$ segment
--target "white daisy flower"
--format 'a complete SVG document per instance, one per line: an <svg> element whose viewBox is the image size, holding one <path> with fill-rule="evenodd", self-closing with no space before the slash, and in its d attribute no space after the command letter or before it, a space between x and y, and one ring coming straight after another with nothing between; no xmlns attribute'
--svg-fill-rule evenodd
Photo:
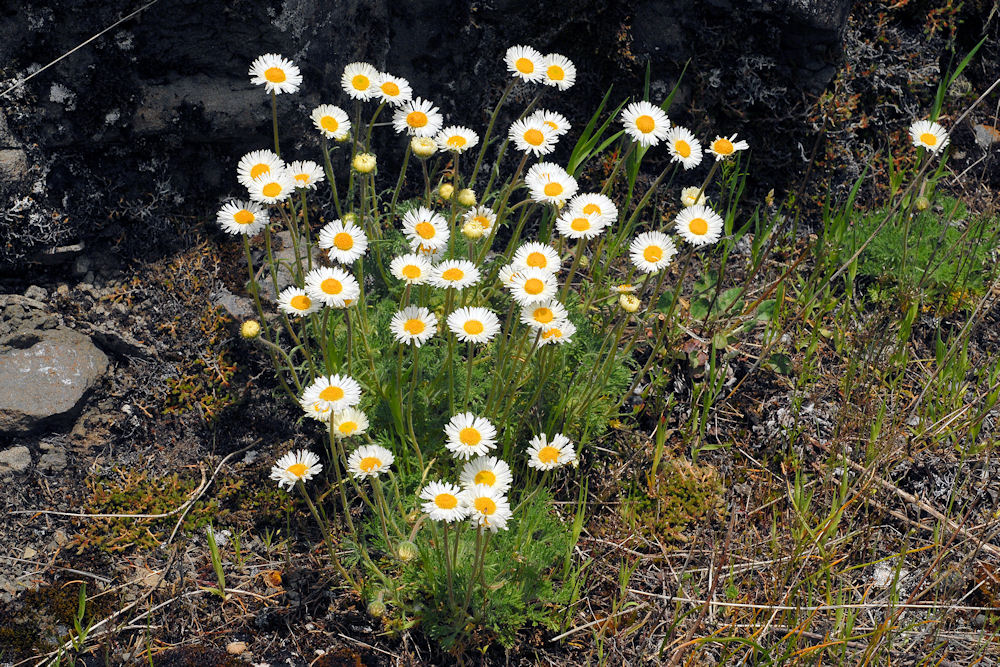
<svg viewBox="0 0 1000 667"><path fill-rule="evenodd" d="M305 409L310 409L315 402L325 402L331 411L336 412L355 406L360 402L361 394L361 386L350 376L336 374L329 376L321 376L315 379L309 386L304 389L299 403Z"/></svg>
<svg viewBox="0 0 1000 667"><path fill-rule="evenodd" d="M354 276L343 269L336 267L318 267L307 273L304 279L306 293L313 299L327 306L335 308L345 308L360 297L360 287Z"/></svg>
<svg viewBox="0 0 1000 667"><path fill-rule="evenodd" d="M505 493L510 489L513 479L509 465L497 457L491 456L481 456L464 463L460 478L460 482L463 487L470 488L478 485L482 485L491 488L500 493Z"/></svg>
<svg viewBox="0 0 1000 667"><path fill-rule="evenodd" d="M618 216L618 208L610 198L605 195L598 193L582 193L577 195L568 203L568 207L572 210L580 212L587 215L596 215L603 219L607 224L614 222Z"/></svg>
<svg viewBox="0 0 1000 667"><path fill-rule="evenodd" d="M706 194L697 186L693 186L682 189L681 194L681 202L683 206L688 207L699 205L707 205L708 201Z"/></svg>
<svg viewBox="0 0 1000 667"><path fill-rule="evenodd" d="M439 249L447 245L449 236L448 222L444 217L428 208L424 207L419 207L405 213L401 222L403 231L412 245L419 244L431 249Z"/></svg>
<svg viewBox="0 0 1000 667"><path fill-rule="evenodd" d="M488 528L493 532L507 529L507 524L512 514L508 500L505 495L490 487L483 485L477 485L462 492L462 503L469 509L471 523L475 526Z"/></svg>
<svg viewBox="0 0 1000 667"><path fill-rule="evenodd" d="M544 75L542 81L547 85L554 86L561 90L565 90L572 86L575 82L577 73L575 65L567 58L560 54L552 53L545 56L543 60L542 67Z"/></svg>
<svg viewBox="0 0 1000 667"><path fill-rule="evenodd" d="M607 226L606 220L597 214L586 214L569 206L556 220L556 228L559 234L570 239L591 239L601 234Z"/></svg>
<svg viewBox="0 0 1000 667"><path fill-rule="evenodd" d="M688 129L680 126L672 126L665 137L672 161L680 162L686 171L701 164L703 154L701 144Z"/></svg>
<svg viewBox="0 0 1000 667"><path fill-rule="evenodd" d="M533 468L546 471L568 464L577 465L577 459L573 445L568 438L561 433L555 433L550 443L545 433L533 437L529 444L528 452L528 465Z"/></svg>
<svg viewBox="0 0 1000 667"><path fill-rule="evenodd" d="M529 189L530 196L533 201L558 204L571 198L576 194L578 187L576 180L561 167L553 163L539 162L532 166L525 177L525 183Z"/></svg>
<svg viewBox="0 0 1000 667"><path fill-rule="evenodd" d="M222 206L217 215L217 221L224 231L230 234L243 234L251 236L260 232L269 221L269 217L265 209L258 203L251 201L233 200Z"/></svg>
<svg viewBox="0 0 1000 667"><path fill-rule="evenodd" d="M551 128L539 119L527 118L515 121L511 126L508 135L518 151L532 154L536 157L550 153L554 150L557 136Z"/></svg>
<svg viewBox="0 0 1000 667"><path fill-rule="evenodd" d="M394 456L387 448L377 445L364 445L352 452L348 459L348 470L355 478L376 477L381 473L387 472L394 461Z"/></svg>
<svg viewBox="0 0 1000 667"><path fill-rule="evenodd" d="M310 298L304 289L292 286L283 290L279 295L277 302L279 310L287 314L302 317L318 311L321 304Z"/></svg>
<svg viewBox="0 0 1000 667"><path fill-rule="evenodd" d="M271 53L260 56L254 60L249 69L252 85L264 85L266 92L276 94L296 92L302 81L302 77L299 68L291 61L278 54Z"/></svg>
<svg viewBox="0 0 1000 667"><path fill-rule="evenodd" d="M423 159L428 158L437 152L438 146L436 141L429 137L425 137L413 136L410 142L410 149L418 158Z"/></svg>
<svg viewBox="0 0 1000 667"><path fill-rule="evenodd" d="M252 200L264 203L271 204L283 201L293 194L296 182L288 170L284 169L276 172L272 171L256 177L248 188L249 195Z"/></svg>
<svg viewBox="0 0 1000 667"><path fill-rule="evenodd" d="M554 297L558 287L556 275L546 270L535 268L524 268L517 271L511 282L511 292L514 299L522 305L538 301L544 301Z"/></svg>
<svg viewBox="0 0 1000 667"><path fill-rule="evenodd" d="M540 122L552 130L556 138L563 136L571 129L571 125L566 117L559 113L544 109L536 111L529 116L528 119Z"/></svg>
<svg viewBox="0 0 1000 667"><path fill-rule="evenodd" d="M390 264L390 273L396 278L415 285L423 284L427 282L433 269L433 265L426 258L414 253L410 253L394 258Z"/></svg>
<svg viewBox="0 0 1000 667"><path fill-rule="evenodd" d="M709 207L702 205L697 205L683 209L675 218L675 229L684 239L693 245L699 246L715 243L720 238L724 225L723 219Z"/></svg>
<svg viewBox="0 0 1000 667"><path fill-rule="evenodd" d="M440 260L443 256L444 252L447 248L447 244L439 246L427 246L412 240L410 243L411 251L423 257L432 263Z"/></svg>
<svg viewBox="0 0 1000 667"><path fill-rule="evenodd" d="M540 345L553 344L563 344L572 342L572 336L576 333L577 328L570 320L566 319L558 321L546 328L542 328L539 343Z"/></svg>
<svg viewBox="0 0 1000 667"><path fill-rule="evenodd" d="M333 414L333 412L326 401L315 401L307 405L303 404L302 407L307 417L328 424Z"/></svg>
<svg viewBox="0 0 1000 667"><path fill-rule="evenodd" d="M457 458L468 459L473 456L484 455L496 446L496 440L497 432L495 427L488 419L476 416L468 411L452 417L444 429L447 439L445 445Z"/></svg>
<svg viewBox="0 0 1000 667"><path fill-rule="evenodd" d="M458 290L474 285L480 278L480 273L477 267L470 260L445 260L434 267L429 281L433 286L441 288L452 288Z"/></svg>
<svg viewBox="0 0 1000 667"><path fill-rule="evenodd" d="M387 73L380 73L375 82L376 94L382 102L386 102L396 106L398 106L412 99L412 88L407 80Z"/></svg>
<svg viewBox="0 0 1000 667"><path fill-rule="evenodd" d="M435 141L441 151L448 151L461 153L477 145L479 141L479 137L477 133L468 128L460 126L450 126L441 130L435 137Z"/></svg>
<svg viewBox="0 0 1000 667"><path fill-rule="evenodd" d="M544 66L544 58L540 52L530 46L516 45L511 47L506 51L505 60L508 71L513 75L527 82L541 82L545 75Z"/></svg>
<svg viewBox="0 0 1000 667"><path fill-rule="evenodd" d="M436 315L432 313L425 307L409 306L395 313L390 322L390 329L398 343L412 343L418 348L435 334L438 322Z"/></svg>
<svg viewBox="0 0 1000 667"><path fill-rule="evenodd" d="M512 264L518 268L536 268L555 273L560 272L561 260L557 251L550 246L537 242L529 242L521 245L515 252L512 259Z"/></svg>
<svg viewBox="0 0 1000 667"><path fill-rule="evenodd" d="M468 515L468 508L460 502L461 489L456 485L445 482L430 482L419 494L420 499L425 501L422 505L422 509L433 521L444 521L448 523L465 519Z"/></svg>
<svg viewBox="0 0 1000 667"><path fill-rule="evenodd" d="M347 113L342 109L333 105L326 104L316 107L312 112L310 117L314 125L325 137L336 140L343 140L349 135L351 124Z"/></svg>
<svg viewBox="0 0 1000 667"><path fill-rule="evenodd" d="M496 222L496 214L493 210L486 206L481 205L467 211L463 216L463 223L475 222L481 225L484 231L488 233L492 227Z"/></svg>
<svg viewBox="0 0 1000 667"><path fill-rule="evenodd" d="M365 413L354 407L349 407L333 414L332 421L332 429L335 437L339 439L343 439L354 435L358 435L365 432L369 426L369 420Z"/></svg>
<svg viewBox="0 0 1000 667"><path fill-rule="evenodd" d="M488 343L500 330L501 326L497 315L485 307L462 307L449 314L446 321L449 328L461 342L482 343Z"/></svg>
<svg viewBox="0 0 1000 667"><path fill-rule="evenodd" d="M646 101L639 101L628 105L622 113L621 117L627 134L634 140L644 147L654 146L664 139L670 127L669 119L662 109Z"/></svg>
<svg viewBox="0 0 1000 667"><path fill-rule="evenodd" d="M498 273L498 278L503 286L509 290L512 290L520 274L520 270L511 263L501 267Z"/></svg>
<svg viewBox="0 0 1000 667"><path fill-rule="evenodd" d="M330 222L320 230L317 243L321 249L327 250L330 259L345 265L350 265L365 254L368 244L367 238L359 226L352 224L346 224L339 219Z"/></svg>
<svg viewBox="0 0 1000 667"><path fill-rule="evenodd" d="M322 167L313 161L296 161L289 164L286 171L291 175L295 182L295 187L305 189L314 190L319 182L323 181L325 177L324 171Z"/></svg>
<svg viewBox="0 0 1000 667"><path fill-rule="evenodd" d="M379 76L378 71L369 63L356 62L346 65L341 80L342 89L353 99L365 101L370 99L378 93L376 82Z"/></svg>
<svg viewBox="0 0 1000 667"><path fill-rule="evenodd" d="M443 123L443 117L437 108L431 102L418 97L403 104L393 113L393 126L395 131L400 134L405 132L413 136L432 137L440 131Z"/></svg>
<svg viewBox="0 0 1000 667"><path fill-rule="evenodd" d="M310 451L303 449L288 452L279 458L271 470L270 479L277 481L279 488L286 487L290 490L298 481L308 481L321 472L323 468L317 455Z"/></svg>
<svg viewBox="0 0 1000 667"><path fill-rule="evenodd" d="M677 251L675 244L667 235L657 231L641 233L632 242L629 247L631 261L640 272L648 274L659 271L669 264Z"/></svg>
<svg viewBox="0 0 1000 667"><path fill-rule="evenodd" d="M530 302L522 306L520 318L521 322L533 328L540 329L546 329L566 319L568 315L566 308L554 298L550 300Z"/></svg>
<svg viewBox="0 0 1000 667"><path fill-rule="evenodd" d="M284 161L272 151L264 149L250 152L241 158L237 166L237 173L238 181L245 187L250 188L256 178L264 174L281 172L285 167Z"/></svg>
<svg viewBox="0 0 1000 667"><path fill-rule="evenodd" d="M926 148L932 152L936 152L946 147L949 142L948 134L944 127L935 122L927 120L920 120L914 122L909 129L909 133L914 146Z"/></svg>
<svg viewBox="0 0 1000 667"><path fill-rule="evenodd" d="M749 144L745 141L737 141L737 133L727 137L716 136L707 150L715 156L716 161L724 160L736 154L736 152L749 149Z"/></svg>

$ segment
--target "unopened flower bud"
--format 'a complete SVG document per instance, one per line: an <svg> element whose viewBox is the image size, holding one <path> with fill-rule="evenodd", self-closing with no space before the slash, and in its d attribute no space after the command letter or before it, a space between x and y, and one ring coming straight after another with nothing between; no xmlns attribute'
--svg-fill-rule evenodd
<svg viewBox="0 0 1000 667"><path fill-rule="evenodd" d="M619 304L621 308L627 312L632 313L636 312L639 308L641 304L640 300L635 295L628 293L622 293L619 298Z"/></svg>
<svg viewBox="0 0 1000 667"><path fill-rule="evenodd" d="M358 173L367 174L375 170L376 166L376 156L371 153L358 153L354 158L352 162L352 166Z"/></svg>
<svg viewBox="0 0 1000 667"><path fill-rule="evenodd" d="M358 216L352 212L348 212L342 216L341 221L346 225L356 225L358 222Z"/></svg>
<svg viewBox="0 0 1000 667"><path fill-rule="evenodd" d="M454 192L454 186L446 183L439 186L438 191L439 196L444 200L450 200Z"/></svg>
<svg viewBox="0 0 1000 667"><path fill-rule="evenodd" d="M459 191L457 195L457 201L461 206L468 207L476 206L477 201L475 193L473 190L466 188Z"/></svg>
<svg viewBox="0 0 1000 667"><path fill-rule="evenodd" d="M690 207L699 204L707 204L707 198L699 187L687 187L682 190L681 195L681 203L686 207Z"/></svg>
<svg viewBox="0 0 1000 667"><path fill-rule="evenodd" d="M428 137L413 137L410 144L412 153L421 159L425 159L433 155L437 149L437 145L434 140Z"/></svg>
<svg viewBox="0 0 1000 667"><path fill-rule="evenodd" d="M915 201L915 206L918 211L925 211L930 207L930 203L929 199L925 196L919 196Z"/></svg>
<svg viewBox="0 0 1000 667"><path fill-rule="evenodd" d="M475 240L483 237L485 233L485 229L482 224L475 220L471 220L462 225L461 232L466 238Z"/></svg>
<svg viewBox="0 0 1000 667"><path fill-rule="evenodd" d="M369 602L367 609L369 615L375 618L382 618L386 612L386 606L381 598Z"/></svg>
<svg viewBox="0 0 1000 667"><path fill-rule="evenodd" d="M253 339L259 336L261 328L260 323L255 320L248 320L243 322L240 329L240 335L246 339Z"/></svg>
<svg viewBox="0 0 1000 667"><path fill-rule="evenodd" d="M399 560L405 563L411 561L416 558L419 554L418 548L413 542L406 540L399 542L396 549Z"/></svg>

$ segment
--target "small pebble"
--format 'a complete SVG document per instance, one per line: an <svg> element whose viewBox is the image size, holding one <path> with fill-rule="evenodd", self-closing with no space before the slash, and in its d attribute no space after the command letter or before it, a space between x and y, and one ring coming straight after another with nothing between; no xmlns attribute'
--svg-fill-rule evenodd
<svg viewBox="0 0 1000 667"><path fill-rule="evenodd" d="M228 644L227 643L226 650L230 655L240 655L244 653L247 649L246 643L242 641L235 641Z"/></svg>

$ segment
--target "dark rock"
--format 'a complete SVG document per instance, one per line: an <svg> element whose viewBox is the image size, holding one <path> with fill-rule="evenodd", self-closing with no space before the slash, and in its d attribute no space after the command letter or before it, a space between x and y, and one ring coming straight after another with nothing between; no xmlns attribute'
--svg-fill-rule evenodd
<svg viewBox="0 0 1000 667"><path fill-rule="evenodd" d="M25 349L13 349L0 355L0 432L30 432L62 419L72 417L80 410L89 391L107 369L108 361L104 353L95 347L89 338L71 330L61 328L37 332L39 341Z"/></svg>

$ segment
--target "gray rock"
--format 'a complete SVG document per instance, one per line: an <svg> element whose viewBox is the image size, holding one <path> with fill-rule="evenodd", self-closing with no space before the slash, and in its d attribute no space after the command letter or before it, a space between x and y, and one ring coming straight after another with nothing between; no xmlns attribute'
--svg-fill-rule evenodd
<svg viewBox="0 0 1000 667"><path fill-rule="evenodd" d="M0 451L0 476L7 476L23 472L31 463L31 457L28 448L23 446L16 446Z"/></svg>
<svg viewBox="0 0 1000 667"><path fill-rule="evenodd" d="M32 299L38 302L45 302L48 298L48 291L36 285L30 285L23 295L27 298Z"/></svg>
<svg viewBox="0 0 1000 667"><path fill-rule="evenodd" d="M0 432L26 433L43 427L51 421L73 417L82 408L86 395L107 369L108 359L92 342L88 337L68 329L59 328L37 332L40 341L25 349L12 349L0 355Z"/></svg>
<svg viewBox="0 0 1000 667"><path fill-rule="evenodd" d="M274 235L275 245L281 244L281 248L273 251L273 257L278 266L276 277L279 292L295 284L294 276L288 267L296 268L296 255L290 232L284 230ZM274 283L269 272L265 272L260 282L261 298L274 302L278 296L274 293ZM303 273L307 272L307 260L304 247L305 243L304 238L300 238L300 246L299 254L303 267ZM321 250L314 246L313 267L318 266L323 255Z"/></svg>
<svg viewBox="0 0 1000 667"><path fill-rule="evenodd" d="M54 445L40 457L38 464L38 469L46 472L53 473L62 471L67 466L66 450L63 446Z"/></svg>
<svg viewBox="0 0 1000 667"><path fill-rule="evenodd" d="M20 181L27 177L28 173L28 163L26 153L20 149L0 149L0 174L10 181Z"/></svg>
<svg viewBox="0 0 1000 667"><path fill-rule="evenodd" d="M249 298L237 296L223 286L210 295L213 303L223 308L235 319L240 321L254 316L255 314L253 302Z"/></svg>

